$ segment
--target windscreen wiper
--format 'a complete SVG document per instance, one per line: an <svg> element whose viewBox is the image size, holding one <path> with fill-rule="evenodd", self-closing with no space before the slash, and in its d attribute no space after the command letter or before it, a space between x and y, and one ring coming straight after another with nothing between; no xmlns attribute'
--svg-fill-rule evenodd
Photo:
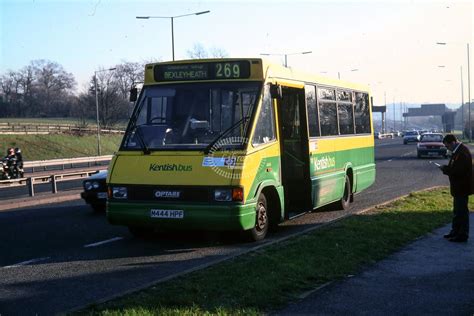
<svg viewBox="0 0 474 316"><path fill-rule="evenodd" d="M229 132L230 132L243 123L245 123L250 117L251 116L246 116L236 122L228 128L223 132L216 137L213 141L208 144L204 150L204 153L207 155L216 143L220 140L225 136L229 134Z"/></svg>
<svg viewBox="0 0 474 316"><path fill-rule="evenodd" d="M137 137L141 144L143 151L145 155L149 155L151 152L149 148L147 147L146 143L143 138L143 136L141 133L141 129L137 128L140 126L134 125L133 125L131 129L132 133L134 131Z"/></svg>

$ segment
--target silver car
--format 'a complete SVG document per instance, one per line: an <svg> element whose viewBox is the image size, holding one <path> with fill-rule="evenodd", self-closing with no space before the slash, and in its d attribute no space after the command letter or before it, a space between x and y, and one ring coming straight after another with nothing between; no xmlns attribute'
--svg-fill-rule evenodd
<svg viewBox="0 0 474 316"><path fill-rule="evenodd" d="M406 144L410 143L411 142L419 142L421 137L418 131L410 131L406 132L403 138L403 143Z"/></svg>

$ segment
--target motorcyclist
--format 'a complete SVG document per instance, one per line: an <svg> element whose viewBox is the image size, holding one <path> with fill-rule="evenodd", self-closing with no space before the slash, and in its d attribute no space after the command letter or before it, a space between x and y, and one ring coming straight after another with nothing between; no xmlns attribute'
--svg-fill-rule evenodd
<svg viewBox="0 0 474 316"><path fill-rule="evenodd" d="M17 160L16 164L18 171L18 175L21 179L22 178L24 174L23 163L22 154L21 149L17 147L17 148L14 149L16 158Z"/></svg>
<svg viewBox="0 0 474 316"><path fill-rule="evenodd" d="M7 154L4 158L4 159L8 159L15 158L15 151L13 147L12 148L8 148L7 153Z"/></svg>
<svg viewBox="0 0 474 316"><path fill-rule="evenodd" d="M12 178L12 167L16 160L15 151L14 153L14 148L8 148L7 153L7 154L2 160L2 178L4 179L8 179Z"/></svg>
<svg viewBox="0 0 474 316"><path fill-rule="evenodd" d="M7 150L7 154L3 159L3 178L9 179L13 178L17 178L19 176L18 172L17 159L18 161L17 156L14 148L10 148Z"/></svg>

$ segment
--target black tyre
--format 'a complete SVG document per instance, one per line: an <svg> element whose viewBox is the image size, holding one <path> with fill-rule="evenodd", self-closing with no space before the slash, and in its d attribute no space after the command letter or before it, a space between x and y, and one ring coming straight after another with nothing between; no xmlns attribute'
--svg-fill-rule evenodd
<svg viewBox="0 0 474 316"><path fill-rule="evenodd" d="M247 231L247 236L250 241L259 241L265 238L268 231L270 225L269 220L267 205L267 201L265 195L262 193L260 193L256 207L256 221L255 226L251 229Z"/></svg>
<svg viewBox="0 0 474 316"><path fill-rule="evenodd" d="M352 192L351 191L351 185L349 177L346 174L345 179L345 183L343 195L340 201L337 202L337 208L340 210L348 210L350 206L351 196Z"/></svg>

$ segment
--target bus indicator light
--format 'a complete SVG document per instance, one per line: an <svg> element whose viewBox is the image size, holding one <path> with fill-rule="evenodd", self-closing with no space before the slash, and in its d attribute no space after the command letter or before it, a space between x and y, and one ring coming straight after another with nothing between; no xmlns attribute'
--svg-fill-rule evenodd
<svg viewBox="0 0 474 316"><path fill-rule="evenodd" d="M233 201L237 201L242 202L243 200L243 188L233 188L232 193L232 199Z"/></svg>

